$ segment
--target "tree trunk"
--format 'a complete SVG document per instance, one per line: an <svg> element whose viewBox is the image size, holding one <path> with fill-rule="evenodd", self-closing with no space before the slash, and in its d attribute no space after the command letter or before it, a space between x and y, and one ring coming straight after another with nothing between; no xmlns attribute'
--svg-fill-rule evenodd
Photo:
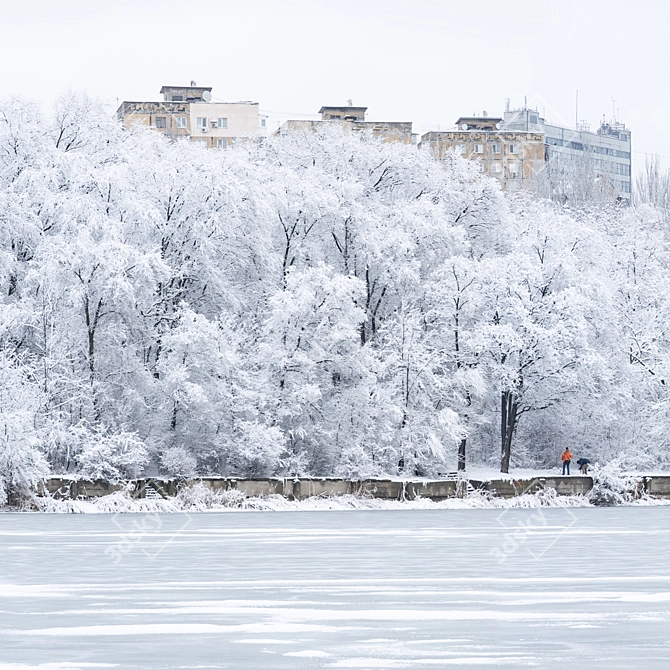
<svg viewBox="0 0 670 670"><path fill-rule="evenodd" d="M94 417L95 421L99 422L101 418L101 413L96 380L96 358L95 339L96 331L100 316L102 305L102 299L99 300L94 314L91 315L89 298L85 295L84 304L85 319L87 328L88 350L88 362Z"/></svg>
<svg viewBox="0 0 670 670"><path fill-rule="evenodd" d="M513 391L504 391L501 396L501 472L507 474L509 471L512 438L516 425L518 414L518 399Z"/></svg>
<svg viewBox="0 0 670 670"><path fill-rule="evenodd" d="M463 438L459 444L458 453L458 468L457 466L458 471L464 471L466 468L466 438Z"/></svg>

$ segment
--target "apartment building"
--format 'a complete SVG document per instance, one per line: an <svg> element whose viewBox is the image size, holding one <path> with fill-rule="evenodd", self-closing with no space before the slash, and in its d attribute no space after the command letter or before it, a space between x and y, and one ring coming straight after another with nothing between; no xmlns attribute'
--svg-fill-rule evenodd
<svg viewBox="0 0 670 670"><path fill-rule="evenodd" d="M514 110L506 110L503 117L476 116L459 118L454 130L427 133L422 136L420 146L429 150L438 158L442 158L447 151L452 150L466 158L476 160L482 171L497 178L505 189L512 190L529 184L549 167L550 178L562 172L600 180L615 199L629 202L631 195L631 132L621 123L603 121L596 132L592 132L584 125L574 129L547 122L537 111L525 108Z"/></svg>
<svg viewBox="0 0 670 670"><path fill-rule="evenodd" d="M139 102L123 101L116 113L116 118L128 129L134 123L140 123L166 135L173 139L187 138L209 148L226 148L239 138L261 137L265 135L265 117L259 114L259 103L247 101L230 103L212 101L211 87L198 87L195 82L191 82L191 86L163 86L160 91L164 99L158 102L146 101Z"/></svg>
<svg viewBox="0 0 670 670"><path fill-rule="evenodd" d="M513 190L522 186L534 177L536 173L544 167L545 159L545 150L544 135L538 132L520 130L511 132L501 130L502 118L484 116L480 117L460 117L456 124L458 130L430 132L422 135L420 148L429 149L436 158L443 158L447 151L452 151L466 158L476 160L482 172L498 179L506 189Z"/></svg>
<svg viewBox="0 0 670 670"><path fill-rule="evenodd" d="M397 142L405 144L411 144L416 143L416 137L412 132L412 122L370 121L366 120L367 107L354 107L351 102L345 106L322 106L319 111L321 120L288 120L277 131L280 136L299 130L305 131L314 130L327 124L337 124L342 127L345 133L356 132L367 132L384 142Z"/></svg>
<svg viewBox="0 0 670 670"><path fill-rule="evenodd" d="M631 133L623 123L602 121L597 130L593 133L585 123L574 129L548 122L540 116L537 110L523 108L515 110L506 110L501 125L506 130L533 131L545 134L546 162L560 161L562 165L569 167L570 163L588 168L597 177L606 181L621 200L630 201L631 195L632 152Z"/></svg>

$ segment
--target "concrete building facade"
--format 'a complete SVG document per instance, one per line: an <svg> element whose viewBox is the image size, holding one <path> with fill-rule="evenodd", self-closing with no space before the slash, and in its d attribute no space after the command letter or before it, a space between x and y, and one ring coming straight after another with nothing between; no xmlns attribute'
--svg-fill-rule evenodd
<svg viewBox="0 0 670 670"><path fill-rule="evenodd" d="M522 187L544 167L545 159L544 135L538 132L520 131L506 132L499 129L502 119L494 117L461 117L457 122L458 131L428 132L421 137L421 148L427 149L438 159L443 158L447 151L452 151L466 158L476 160L482 172L498 179L506 189L513 190Z"/></svg>
<svg viewBox="0 0 670 670"><path fill-rule="evenodd" d="M327 124L337 124L342 127L345 133L356 132L367 132L384 142L397 142L405 144L415 144L416 137L412 132L412 122L365 121L367 107L355 107L351 105L338 107L322 106L319 112L322 120L288 120L277 131L280 136L291 132L314 130Z"/></svg>
<svg viewBox="0 0 670 670"><path fill-rule="evenodd" d="M160 89L164 99L159 102L140 102L124 101L117 110L116 117L128 130L134 122L146 125L174 139L187 138L209 148L225 149L239 138L256 138L265 136L265 117L260 115L258 103L247 101L233 103L221 102L212 102L211 87L197 87L194 81L190 87L164 86Z"/></svg>

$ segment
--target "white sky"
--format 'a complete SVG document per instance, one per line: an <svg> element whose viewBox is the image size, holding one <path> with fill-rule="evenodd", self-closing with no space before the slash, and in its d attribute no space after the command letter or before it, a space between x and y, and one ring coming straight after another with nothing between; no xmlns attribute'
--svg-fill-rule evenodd
<svg viewBox="0 0 670 670"><path fill-rule="evenodd" d="M255 100L270 117L269 129L288 118L310 118L323 105L345 104L350 97L356 105L368 106L369 120L413 121L415 133L452 127L458 116L486 111L491 115L503 114L505 97L511 99L513 107L523 105L524 96L553 122L575 125L575 91L579 89L579 118L590 122L593 131L604 114L611 119L614 97L619 119L632 129L635 168L642 166L645 152L661 154L664 167L670 167L670 138L664 118L670 108L670 87L660 68L668 60L670 5L659 1L530 0L473 2L373 0L102 0L0 0L0 51L2 95L37 101L49 107L56 96L69 90L83 91L116 107L117 100L158 100L161 85L188 85L193 78L199 85L212 86L215 100Z"/></svg>

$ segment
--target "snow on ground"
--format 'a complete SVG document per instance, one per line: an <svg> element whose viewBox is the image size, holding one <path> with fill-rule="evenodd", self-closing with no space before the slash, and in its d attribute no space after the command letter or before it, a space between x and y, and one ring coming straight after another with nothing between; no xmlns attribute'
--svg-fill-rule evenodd
<svg viewBox="0 0 670 670"><path fill-rule="evenodd" d="M466 478L477 481L506 480L529 480L535 478L557 477L562 476L562 467L559 464L555 467L546 469L530 468L512 468L510 474L504 474L494 467L478 466L469 467L462 475ZM638 477L653 476L670 476L670 473L666 471L649 471L637 471L628 473ZM571 465L571 472L570 477L577 478L582 476L574 459ZM589 467L588 475L590 476L596 471L592 463ZM616 468L618 474L623 475L627 473Z"/></svg>
<svg viewBox="0 0 670 670"><path fill-rule="evenodd" d="M464 476L473 480L480 481L520 479L527 480L539 477L550 477L561 476L561 467L549 469L521 468L513 468L509 474L500 473L500 468L480 466L475 466L467 469ZM578 467L573 464L571 468L571 476L582 476L579 472Z"/></svg>
<svg viewBox="0 0 670 670"><path fill-rule="evenodd" d="M526 667L666 670L670 651L667 623L670 612L670 509L638 508L432 509L402 511L377 510L300 514L142 514L70 516L4 514L0 518L0 670L71 670L100 667L161 669L213 668L292 670L326 668Z"/></svg>

